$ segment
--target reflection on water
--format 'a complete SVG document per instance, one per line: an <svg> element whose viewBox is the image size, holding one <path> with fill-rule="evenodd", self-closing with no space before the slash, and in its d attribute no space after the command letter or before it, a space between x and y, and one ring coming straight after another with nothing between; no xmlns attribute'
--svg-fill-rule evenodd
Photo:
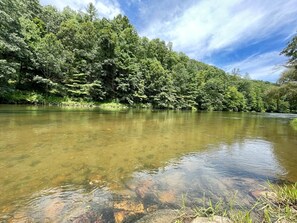
<svg viewBox="0 0 297 223"><path fill-rule="evenodd" d="M188 203L195 203L197 198L205 196L215 199L219 197L227 197L237 191L239 199L247 205L252 198L248 196L249 192L258 188L268 180L297 180L297 133L287 124L294 115L230 113L210 113L133 111L114 113L103 112L98 110L48 108L9 106L0 106L0 214L0 218L5 219L42 221L46 218L50 221L65 222L86 219L100 220L107 219L111 222L118 220L122 214L134 213L137 217L160 208L177 208L181 203L182 195L186 195Z"/></svg>

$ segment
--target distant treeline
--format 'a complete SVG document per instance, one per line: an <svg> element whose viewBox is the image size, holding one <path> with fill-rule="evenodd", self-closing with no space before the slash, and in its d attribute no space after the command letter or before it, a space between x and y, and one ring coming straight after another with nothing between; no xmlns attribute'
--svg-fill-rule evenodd
<svg viewBox="0 0 297 223"><path fill-rule="evenodd" d="M196 108L200 110L239 111L295 112L297 108L296 85L288 88L288 80L280 81L281 84L272 84L267 82L251 80L247 77L243 78L236 72L229 74L220 69L189 58L185 54L172 51L172 43L166 43L159 39L150 40L145 37L140 37L126 16L120 15L111 20L98 18L94 5L90 4L85 12L77 12L67 7L62 12L51 6L42 7L37 0L0 0L0 89L0 103L41 103L52 98L65 98L77 101L87 101L98 102L115 100L122 103L131 104L147 104L155 108L176 109L187 109ZM290 84L297 83L290 80Z"/></svg>

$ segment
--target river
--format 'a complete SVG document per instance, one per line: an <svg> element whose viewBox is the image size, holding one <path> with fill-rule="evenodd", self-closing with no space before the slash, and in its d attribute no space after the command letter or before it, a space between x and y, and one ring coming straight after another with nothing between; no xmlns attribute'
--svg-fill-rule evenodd
<svg viewBox="0 0 297 223"><path fill-rule="evenodd" d="M138 219L142 216L160 209L178 209L184 202L189 206L196 205L199 198L206 197L211 199L226 198L236 194L238 200L248 206L253 199L251 192L260 188L268 181L297 181L297 132L288 124L296 115L290 114L212 112L130 110L119 112L109 112L93 108L68 108L32 106L0 105L0 221L21 222L71 222L86 219L102 222L121 222L122 218Z"/></svg>

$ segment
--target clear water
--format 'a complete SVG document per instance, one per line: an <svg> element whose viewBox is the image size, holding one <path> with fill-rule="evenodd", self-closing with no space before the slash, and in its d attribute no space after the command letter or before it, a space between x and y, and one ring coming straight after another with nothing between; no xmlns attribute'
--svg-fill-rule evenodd
<svg viewBox="0 0 297 223"><path fill-rule="evenodd" d="M297 132L289 125L289 121L297 115L285 114L234 113L214 112L148 111L103 112L97 109L75 109L51 107L33 107L0 105L0 220L15 222L62 222L85 221L117 222L122 212L127 216L133 215L135 219L161 208L178 208L184 199L190 205L195 205L197 199L205 196L212 199L228 197L235 193L242 204L249 205L252 199L249 192L259 189L269 180L278 180L297 181Z"/></svg>

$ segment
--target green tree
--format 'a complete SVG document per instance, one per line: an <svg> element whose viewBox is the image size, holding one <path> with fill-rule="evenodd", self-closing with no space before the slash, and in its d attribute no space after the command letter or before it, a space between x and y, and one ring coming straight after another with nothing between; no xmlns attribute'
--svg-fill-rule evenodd
<svg viewBox="0 0 297 223"><path fill-rule="evenodd" d="M48 34L43 38L35 44L36 63L35 65L37 70L41 73L34 76L33 80L40 89L44 89L45 92L56 93L60 94L62 92L58 92L59 84L63 79L63 67L65 59L63 50L63 46L60 40L58 40L56 36L52 33Z"/></svg>
<svg viewBox="0 0 297 223"><path fill-rule="evenodd" d="M280 85L280 93L289 104L290 106L290 110L295 111L297 111L297 36L296 34L288 44L286 48L280 53L283 54L289 58L287 65L288 69L282 73L282 74L279 80Z"/></svg>
<svg viewBox="0 0 297 223"><path fill-rule="evenodd" d="M289 42L287 46L281 53L282 54L290 58L287 63L288 67L289 66L295 67L296 70L297 66L297 35L295 35L290 42Z"/></svg>
<svg viewBox="0 0 297 223"><path fill-rule="evenodd" d="M224 110L225 99L224 94L225 96L225 91L227 87L225 83L220 79L216 78L213 78L204 83L200 86L199 91L197 98L197 101L199 109L206 110L213 110L220 111Z"/></svg>
<svg viewBox="0 0 297 223"><path fill-rule="evenodd" d="M95 20L97 16L97 10L94 4L93 3L89 3L86 9L86 13L85 18L87 21L91 21L91 22Z"/></svg>
<svg viewBox="0 0 297 223"><path fill-rule="evenodd" d="M246 108L246 101L243 94L239 92L235 86L229 86L224 96L225 97L224 104L225 102L224 110L233 111L244 111Z"/></svg>

